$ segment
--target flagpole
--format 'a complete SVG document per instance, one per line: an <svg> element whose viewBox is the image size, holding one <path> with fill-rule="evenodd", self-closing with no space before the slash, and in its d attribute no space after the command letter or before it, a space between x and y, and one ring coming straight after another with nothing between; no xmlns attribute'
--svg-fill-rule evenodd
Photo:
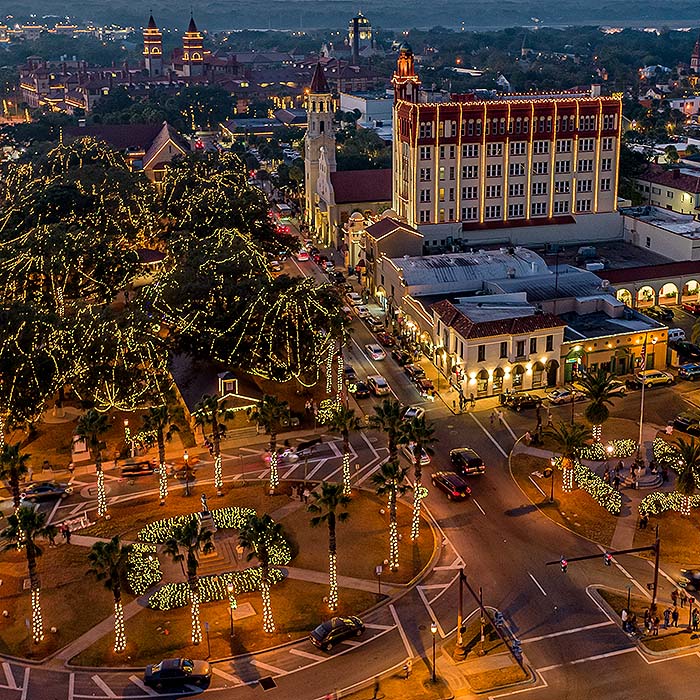
<svg viewBox="0 0 700 700"><path fill-rule="evenodd" d="M645 392L646 382L642 379L641 390L640 415L639 422L639 429L638 444L636 458L639 462L641 453L643 436L644 409L645 403ZM641 356L641 361L640 372L646 370L646 368L648 333L647 331L644 336L643 346ZM656 338L652 337L651 341L654 346L656 343Z"/></svg>

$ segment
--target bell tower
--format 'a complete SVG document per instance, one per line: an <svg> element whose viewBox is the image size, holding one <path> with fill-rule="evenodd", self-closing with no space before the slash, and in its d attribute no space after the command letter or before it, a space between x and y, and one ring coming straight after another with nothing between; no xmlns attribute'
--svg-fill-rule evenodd
<svg viewBox="0 0 700 700"><path fill-rule="evenodd" d="M399 49L399 55L397 61L397 68L392 78L392 84L394 85L395 103L401 100L411 102L419 102L418 95L421 82L415 72L414 61L414 55L410 46L404 42Z"/></svg>
<svg viewBox="0 0 700 700"><path fill-rule="evenodd" d="M329 173L336 171L336 156L335 149L336 143L333 125L335 103L321 64L317 63L311 82L307 99L307 131L305 137L305 197L306 217L311 228L315 228L314 213L316 200L315 196L319 177L320 160L322 155Z"/></svg>
<svg viewBox="0 0 700 700"><path fill-rule="evenodd" d="M144 47L143 52L145 69L150 77L155 77L163 74L163 58L162 35L158 28L151 13L147 27L143 32L143 37Z"/></svg>
<svg viewBox="0 0 700 700"><path fill-rule="evenodd" d="M204 59L203 40L203 36L199 31L192 15L190 21L187 31L183 36L183 75L186 77L199 76L203 74Z"/></svg>
<svg viewBox="0 0 700 700"><path fill-rule="evenodd" d="M696 41L690 62L690 68L691 72L696 74L700 73L700 37L699 35Z"/></svg>

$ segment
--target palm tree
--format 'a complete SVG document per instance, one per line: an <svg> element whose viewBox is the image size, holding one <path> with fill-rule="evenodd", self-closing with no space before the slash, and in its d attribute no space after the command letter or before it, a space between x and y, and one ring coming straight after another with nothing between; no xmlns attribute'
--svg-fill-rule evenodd
<svg viewBox="0 0 700 700"><path fill-rule="evenodd" d="M114 653L122 653L126 647L126 637L124 625L124 617L121 593L123 584L130 566L129 555L133 545L123 545L118 536L114 536L110 541L98 541L93 544L88 555L90 566L89 573L95 576L98 581L103 580L106 588L113 593L114 601L114 618L115 632Z"/></svg>
<svg viewBox="0 0 700 700"><path fill-rule="evenodd" d="M593 439L600 441L602 430L602 425L609 417L608 405L613 405L613 388L615 384L614 375L600 366L594 371L587 370L579 380L578 385L584 396L591 401L584 410L585 417L592 424Z"/></svg>
<svg viewBox="0 0 700 700"><path fill-rule="evenodd" d="M347 345L350 335L354 330L351 325L351 321L342 313L338 312L331 317L331 321L329 327L329 335L338 343L336 348L330 347L327 365L327 394L332 393L332 369L333 357L335 353L337 367L337 378L338 402L340 405L344 388L344 382L345 376L344 369L343 350ZM343 302L339 300L339 309ZM345 396L347 400L347 393Z"/></svg>
<svg viewBox="0 0 700 700"><path fill-rule="evenodd" d="M680 455L679 462L679 468L676 486L676 490L684 497L681 513L686 516L690 515L692 498L695 493L700 472L700 443L693 438L687 441L680 437L676 442L676 446Z"/></svg>
<svg viewBox="0 0 700 700"><path fill-rule="evenodd" d="M396 399L390 398L385 398L380 406L374 406L375 415L369 417L369 426L387 434L389 453L388 461L395 462L398 458L398 446L403 439L402 432L403 426L402 409L401 405Z"/></svg>
<svg viewBox="0 0 700 700"><path fill-rule="evenodd" d="M421 484L422 478L422 469L421 460L424 452L429 455L435 454L432 445L438 440L434 435L434 427L426 422L425 416L421 416L404 423L404 437L412 448L414 471L414 488L413 513L411 531L411 539L414 540L418 538L420 530L420 514L422 500L425 494Z"/></svg>
<svg viewBox="0 0 700 700"><path fill-rule="evenodd" d="M277 436L284 424L288 424L291 417L288 403L266 393L257 405L247 409L247 416L258 426L262 426L270 436L269 444L270 464L270 488L274 491L279 484L278 459L276 445Z"/></svg>
<svg viewBox="0 0 700 700"><path fill-rule="evenodd" d="M30 456L29 453L20 453L20 443L13 444L3 443L0 452L0 479L8 481L12 495L15 511L20 507L20 482L22 478L28 474L28 469L27 462Z"/></svg>
<svg viewBox="0 0 700 700"><path fill-rule="evenodd" d="M563 491L569 494L573 489L573 473L574 461L585 444L588 436L588 430L583 424L577 423L571 424L564 422L560 422L558 426L554 426L546 430L546 434L552 438L559 447L562 454L562 466L563 474L562 483Z"/></svg>
<svg viewBox="0 0 700 700"><path fill-rule="evenodd" d="M331 432L341 435L343 440L343 458L342 462L343 474L343 491L346 496L350 495L351 490L350 455L350 432L358 432L361 428L361 422L354 410L341 405L332 413L332 417L328 425Z"/></svg>
<svg viewBox="0 0 700 700"><path fill-rule="evenodd" d="M195 406L193 414L196 426L201 426L204 437L205 427L209 426L211 429L215 471L215 484L217 495L222 496L223 484L222 461L220 449L220 440L226 429L225 424L220 422L231 419L234 412L232 408L228 408L225 401L217 394L213 395L203 395L201 399Z"/></svg>
<svg viewBox="0 0 700 700"><path fill-rule="evenodd" d="M167 473L165 461L165 443L170 442L174 433L179 432L179 428L175 423L171 423L173 416L167 403L161 405L149 407L148 411L142 416L143 428L146 434L146 441L148 445L156 444L158 448L159 464L159 490L160 504L164 506L168 493Z"/></svg>
<svg viewBox="0 0 700 700"><path fill-rule="evenodd" d="M398 461L391 461L382 464L379 471L373 475L372 479L377 495L386 498L390 517L390 531L389 564L392 571L398 570L399 565L399 559L397 513L397 500L409 490L409 486L404 483L408 469L399 465Z"/></svg>
<svg viewBox="0 0 700 700"><path fill-rule="evenodd" d="M321 487L321 492L313 491L312 496L314 500L308 507L308 511L315 514L311 521L311 525L315 527L323 523L327 523L329 538L329 594L328 603L330 611L336 610L338 603L336 523L345 522L349 517L349 513L345 510L350 502L350 498L345 492L342 484L322 482Z"/></svg>
<svg viewBox="0 0 700 700"><path fill-rule="evenodd" d="M27 506L21 506L16 512L8 517L8 526L0 533L0 537L4 542L2 552L24 548L26 556L31 590L31 608L32 614L31 629L33 643L39 643L44 639L40 594L41 585L37 567L37 559L43 554L43 550L36 542L37 538L51 539L57 534L57 527L46 523L46 514Z"/></svg>
<svg viewBox="0 0 700 700"><path fill-rule="evenodd" d="M286 542L282 531L282 527L279 523L275 523L267 513L260 517L255 514L251 514L242 528L239 532L239 542L242 547L249 550L247 557L248 562L254 557L259 561L261 573L261 592L263 607L263 630L268 633L274 633L276 629L272 611L270 595L269 569L271 558L275 549L285 546Z"/></svg>
<svg viewBox="0 0 700 700"><path fill-rule="evenodd" d="M102 467L102 451L104 444L100 438L110 428L106 415L90 408L78 421L76 431L79 437L85 440L91 456L95 461L95 466L97 478L97 494L98 518L106 515L107 509L104 478Z"/></svg>
<svg viewBox="0 0 700 700"><path fill-rule="evenodd" d="M192 644L199 644L202 640L201 624L199 614L199 580L198 576L199 560L199 554L208 554L214 551L213 532L202 525L198 516L194 516L184 524L174 527L170 538L166 541L163 551L173 562L180 563L187 578L190 591L191 608Z"/></svg>

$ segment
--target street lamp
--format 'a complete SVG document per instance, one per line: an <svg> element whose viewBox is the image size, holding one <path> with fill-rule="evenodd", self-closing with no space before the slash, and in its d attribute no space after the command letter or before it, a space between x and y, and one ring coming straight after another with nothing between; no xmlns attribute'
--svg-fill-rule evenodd
<svg viewBox="0 0 700 700"><path fill-rule="evenodd" d="M637 461L639 461L641 453L643 434L644 411L645 397L645 388L646 384L642 376L639 427L639 435L637 451ZM646 369L647 351L646 353L647 343L648 332L644 337L642 352L643 359L642 370ZM656 345L657 340L656 336L651 338L652 347Z"/></svg>
<svg viewBox="0 0 700 700"><path fill-rule="evenodd" d="M132 459L134 456L134 442L131 436L131 432L129 426L129 420L124 418L123 424L124 426L125 442L129 444L129 455Z"/></svg>
<svg viewBox="0 0 700 700"><path fill-rule="evenodd" d="M184 473L186 489L186 495L188 496L190 495L189 482L189 455L186 449L183 454L184 468Z"/></svg>
<svg viewBox="0 0 700 700"><path fill-rule="evenodd" d="M550 497L549 499L550 503L554 502L554 475L556 463L556 459L552 456L550 459L551 474L550 491Z"/></svg>
<svg viewBox="0 0 700 700"><path fill-rule="evenodd" d="M230 637L233 638L234 634L234 617L233 619L234 602L233 595L234 591L234 587L232 583L228 583L226 588L228 593L229 601L230 623Z"/></svg>
<svg viewBox="0 0 700 700"><path fill-rule="evenodd" d="M432 682L435 683L436 681L436 641L437 625L435 621L433 621L430 628L432 635Z"/></svg>

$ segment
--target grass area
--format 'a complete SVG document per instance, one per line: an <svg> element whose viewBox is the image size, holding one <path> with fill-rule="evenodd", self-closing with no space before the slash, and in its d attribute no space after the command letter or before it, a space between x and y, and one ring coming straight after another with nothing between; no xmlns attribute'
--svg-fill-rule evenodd
<svg viewBox="0 0 700 700"><path fill-rule="evenodd" d="M25 621L31 618L29 590L23 590L23 582L27 577L26 560L22 551L6 552L0 555L0 577L3 581L1 609L9 613L8 617L0 617L0 652L30 658L42 658L62 647L88 630L111 613L113 608L113 599L111 593L105 589L102 583L87 575L87 549L73 546L60 545L55 548L45 546L43 556L38 560L42 586L41 598L46 638L40 645L33 645ZM56 634L50 631L51 626L57 628ZM125 595L125 603L132 599Z"/></svg>
<svg viewBox="0 0 700 700"><path fill-rule="evenodd" d="M636 442L638 438L638 425L635 421L624 418L619 418L611 417L603 424L602 431L602 441L604 444L613 439L632 439ZM550 437L546 433L546 428L543 433L543 444L537 446L543 449L558 452L560 449L559 445ZM589 424L582 416L576 415L576 421L585 424ZM586 403L581 404L577 401L576 406L577 413L582 405L585 407ZM545 424L546 424L546 411L543 415ZM568 412L564 420L571 416ZM558 422L555 418L554 423L558 426Z"/></svg>
<svg viewBox="0 0 700 700"><path fill-rule="evenodd" d="M529 676L519 665L514 664L502 668L489 670L477 673L466 675L466 679L473 690L478 693L485 692L527 680Z"/></svg>
<svg viewBox="0 0 700 700"><path fill-rule="evenodd" d="M532 477L546 495L545 497L537 490L529 478L532 473L537 471L541 473L550 466L548 460L525 454L518 454L513 457L511 463L513 475L520 486L540 511L554 521L563 525L574 532L606 546L610 544L617 522L617 517L611 514L583 490L577 488L571 493L564 493L561 488L561 472L555 472L554 481L554 503L549 502L550 479Z"/></svg>
<svg viewBox="0 0 700 700"><path fill-rule="evenodd" d="M285 643L305 636L322 621L331 616L323 599L327 594L327 586L288 579L272 588L271 596L273 613L278 630L275 634L265 634L262 630L262 605L259 592L238 596L238 604L250 603L257 614L236 621L233 643L230 638L230 621L227 601L201 605L201 621L209 623L209 637L212 659L242 654ZM72 663L89 666L102 665L124 665L142 666L164 657L179 656L202 658L207 656L206 638L200 646L190 646L190 607L167 611L142 610L126 622L127 648L125 653L117 656L111 649L112 635L107 635L73 659ZM355 614L372 606L379 599L374 593L340 588L338 614Z"/></svg>
<svg viewBox="0 0 700 700"><path fill-rule="evenodd" d="M388 676L377 678L378 686L378 692L374 696L374 684L347 695L342 696L348 700L372 700L373 696L378 699L415 700L445 700L454 697L448 685L438 676L436 683L432 682L430 670L421 660L413 663L413 671L407 680L401 670ZM342 678L338 684L342 684Z"/></svg>
<svg viewBox="0 0 700 700"><path fill-rule="evenodd" d="M644 531L637 528L634 538L634 547L648 546L654 544L655 534L655 527L658 523L661 540L661 548L662 566L674 569L695 567L700 549L700 524L695 511L690 517L686 517L675 511L667 511L657 516L651 516L647 527ZM642 552L639 556L654 557L652 552Z"/></svg>
<svg viewBox="0 0 700 700"><path fill-rule="evenodd" d="M348 509L351 518L337 526L338 565L339 574L364 579L374 579L375 566L387 559L389 552L389 514L380 512L386 506L377 497L364 492L356 493ZM434 537L428 523L423 520L420 537L417 542L410 542L411 509L403 503L399 503L398 510L399 533L401 537L399 545L399 570L393 573L385 566L382 575L382 583L406 583L419 573L429 561L434 547ZM298 552L292 566L325 572L328 564L327 546L322 546L327 540L327 528L324 524L313 529L310 525L310 515L304 507L287 515L280 520Z"/></svg>
<svg viewBox="0 0 700 700"><path fill-rule="evenodd" d="M641 641L649 650L655 652L683 648L697 644L700 639L700 634L688 631L688 607L679 608L679 627L663 629L663 616L664 604L659 605L659 616L662 622L658 636L642 634ZM619 616L622 610L627 607L627 597L625 593L612 591L605 589L599 589L598 592L601 596L615 612ZM649 599L631 595L630 602L631 611L637 615L637 628L643 631L644 612L649 606Z"/></svg>
<svg viewBox="0 0 700 700"><path fill-rule="evenodd" d="M477 656L481 650L481 627L479 617L475 616L465 630L463 637L464 647L466 654L466 658L473 656ZM506 647L491 624L486 622L484 629L484 639L483 654L494 654L506 651Z"/></svg>

